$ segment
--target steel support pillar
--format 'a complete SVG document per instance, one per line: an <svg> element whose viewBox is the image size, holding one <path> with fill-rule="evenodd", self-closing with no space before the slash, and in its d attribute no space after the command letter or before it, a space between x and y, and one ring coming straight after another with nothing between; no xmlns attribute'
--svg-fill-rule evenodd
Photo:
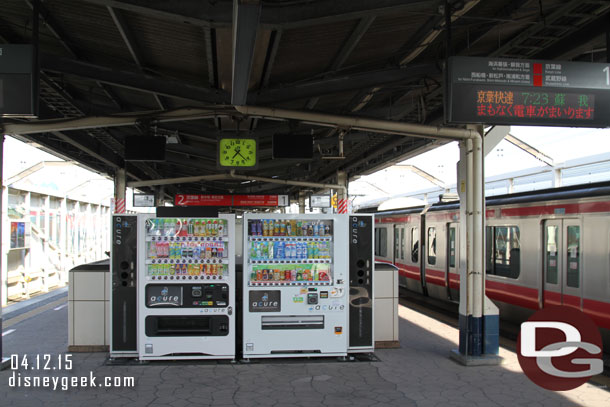
<svg viewBox="0 0 610 407"><path fill-rule="evenodd" d="M3 370L7 368L9 364L9 359L4 357L3 350L2 335L0 335L0 370ZM4 179L2 170L3 166L3 151L4 135L0 134L0 180ZM8 209L3 207L4 200L2 194L8 194L8 189L4 192L4 188L0 188L0 214L1 214ZM6 273L0 272L0 297L7 288L6 281L1 277ZM1 237L3 236L2 231L2 222L0 222L0 255L3 255L3 249L2 244L5 243ZM3 328L2 308L0 305L0 332L2 332ZM3 221L4 218L5 217L0 217Z"/></svg>
<svg viewBox="0 0 610 407"><path fill-rule="evenodd" d="M347 173L344 171L337 171L337 184L343 186L344 188L337 190L337 213L341 214L342 213L347 213L348 202L348 196L347 185L348 187Z"/></svg>
<svg viewBox="0 0 610 407"><path fill-rule="evenodd" d="M117 204L122 200L126 204L126 170L121 168L116 170L114 180L114 186L115 206L114 213L123 213L117 211Z"/></svg>
<svg viewBox="0 0 610 407"><path fill-rule="evenodd" d="M452 351L451 357L464 365L487 365L500 363L499 353L499 309L485 296L485 219L483 126L473 126L469 128L478 132L480 137L460 141L460 161L458 165L458 192L460 196L460 243L459 247L460 293L459 316L459 349Z"/></svg>

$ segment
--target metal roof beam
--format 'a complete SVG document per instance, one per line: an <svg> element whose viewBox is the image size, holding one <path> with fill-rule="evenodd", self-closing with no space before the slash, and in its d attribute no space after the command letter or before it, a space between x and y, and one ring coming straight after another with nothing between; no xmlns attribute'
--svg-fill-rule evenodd
<svg viewBox="0 0 610 407"><path fill-rule="evenodd" d="M603 35L607 32L610 23L609 19L610 13L606 13L598 18L593 22L585 26L580 30L569 35L535 55L537 59L567 60L572 58L591 49L590 42Z"/></svg>
<svg viewBox="0 0 610 407"><path fill-rule="evenodd" d="M548 166L552 167L555 165L553 158L545 154L536 148L509 133L505 136L505 140L516 146L520 149L531 155Z"/></svg>
<svg viewBox="0 0 610 407"><path fill-rule="evenodd" d="M47 54L40 54L41 69L61 73L74 75L118 86L150 93L155 93L170 97L175 97L205 103L229 103L229 98L225 91L186 84L180 81L156 77L142 73L128 71L55 56Z"/></svg>
<svg viewBox="0 0 610 407"><path fill-rule="evenodd" d="M137 66L142 70L144 69L141 54L139 50L133 33L126 22L124 17L120 11L108 6L107 8L127 48ZM161 98L158 94L153 94L155 101L162 111L167 109Z"/></svg>
<svg viewBox="0 0 610 407"><path fill-rule="evenodd" d="M251 104L267 104L319 96L323 95L343 92L381 85L400 82L417 80L425 76L440 73L439 67L434 64L422 64L400 68L396 68L355 74L342 77L337 77L312 81L285 87L263 90L257 93L251 94L248 99Z"/></svg>
<svg viewBox="0 0 610 407"><path fill-rule="evenodd" d="M376 17L374 16L368 16L361 19L350 35L333 61L329 69L331 73L341 68L374 21ZM319 97L314 97L308 101L306 107L309 109L313 109L319 100ZM328 77L330 75L325 75L324 78Z"/></svg>
<svg viewBox="0 0 610 407"><path fill-rule="evenodd" d="M325 24L371 16L378 16L410 11L422 7L429 7L429 1L421 0L334 0L323 2L303 2L287 6L280 4L266 4L261 13L260 22L264 28L276 28L280 27L289 28ZM161 19L183 23L209 27L226 27L232 24L233 11L230 3L226 1L219 1L183 0L172 2L165 0L84 0L89 3L121 9Z"/></svg>
<svg viewBox="0 0 610 407"><path fill-rule="evenodd" d="M233 0L233 47L232 70L232 83L231 104L236 105L244 105L247 103L248 91L254 53L254 49L261 11L261 5L260 0Z"/></svg>

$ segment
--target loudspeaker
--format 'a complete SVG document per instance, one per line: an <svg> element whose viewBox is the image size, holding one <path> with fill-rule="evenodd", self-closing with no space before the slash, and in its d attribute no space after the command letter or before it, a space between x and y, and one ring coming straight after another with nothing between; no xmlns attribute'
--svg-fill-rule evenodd
<svg viewBox="0 0 610 407"><path fill-rule="evenodd" d="M362 352L370 352L374 350L373 325L373 297L374 243L374 215L359 215L349 215L349 335L348 353Z"/></svg>
<svg viewBox="0 0 610 407"><path fill-rule="evenodd" d="M137 216L131 215L112 215L112 231L111 274L110 285L111 295L110 300L111 314L110 357L137 357L137 247L138 241L137 231L138 227Z"/></svg>

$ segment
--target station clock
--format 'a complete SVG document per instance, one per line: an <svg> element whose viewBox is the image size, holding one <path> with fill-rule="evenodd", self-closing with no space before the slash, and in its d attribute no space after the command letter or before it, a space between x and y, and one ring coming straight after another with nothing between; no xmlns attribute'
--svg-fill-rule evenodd
<svg viewBox="0 0 610 407"><path fill-rule="evenodd" d="M231 168L252 169L256 168L258 163L257 144L257 140L254 138L232 137L220 137L218 144L218 166L221 168Z"/></svg>

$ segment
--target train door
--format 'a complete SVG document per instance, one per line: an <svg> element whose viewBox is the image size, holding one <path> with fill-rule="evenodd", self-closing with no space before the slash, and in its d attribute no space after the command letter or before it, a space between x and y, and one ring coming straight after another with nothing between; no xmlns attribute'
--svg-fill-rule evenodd
<svg viewBox="0 0 610 407"><path fill-rule="evenodd" d="M581 247L581 225L578 219L545 220L543 243L544 256L543 261L544 283L543 302L544 306L559 305L566 305L581 309L582 290L581 277L582 258Z"/></svg>
<svg viewBox="0 0 610 407"><path fill-rule="evenodd" d="M458 223L448 223L447 227L446 266L446 282L448 298L452 301L459 301L459 260L458 253L459 255L458 234Z"/></svg>

